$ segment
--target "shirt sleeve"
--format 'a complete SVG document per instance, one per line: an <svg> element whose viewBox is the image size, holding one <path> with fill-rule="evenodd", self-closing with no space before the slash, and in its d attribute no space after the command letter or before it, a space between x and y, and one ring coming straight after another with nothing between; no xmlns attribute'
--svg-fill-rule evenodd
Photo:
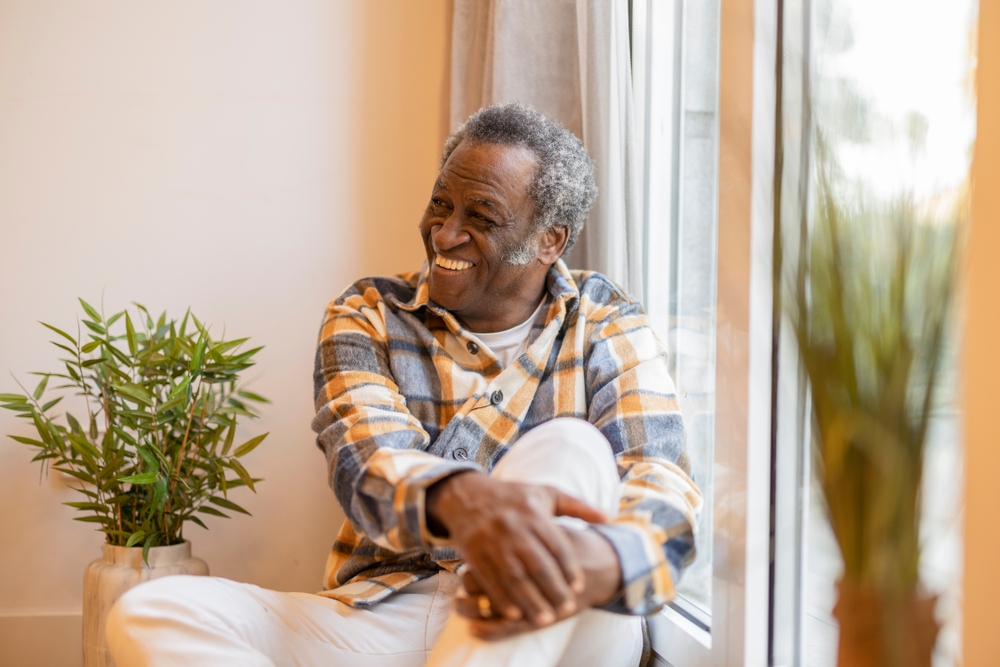
<svg viewBox="0 0 1000 667"><path fill-rule="evenodd" d="M628 303L613 309L595 326L591 338L592 345L586 363L589 409L588 419L607 437L614 451L623 483L619 515L606 525L593 527L613 545L620 561L623 587L618 596L604 608L609 611L631 614L648 614L656 611L675 596L675 586L682 569L694 559L697 515L702 503L701 494L689 475L683 422L674 387L668 371L666 351L653 332L638 304Z"/></svg>
<svg viewBox="0 0 1000 667"><path fill-rule="evenodd" d="M479 468L473 463L446 460L426 452L431 442L428 433L408 410L392 374L389 361L389 338L383 314L386 306L375 287L355 285L327 307L320 333L316 356L314 378L316 415L311 426L318 435L317 442L326 455L329 481L342 508L357 530L379 545L396 552L433 548L425 516L425 492L431 485L459 471Z"/></svg>

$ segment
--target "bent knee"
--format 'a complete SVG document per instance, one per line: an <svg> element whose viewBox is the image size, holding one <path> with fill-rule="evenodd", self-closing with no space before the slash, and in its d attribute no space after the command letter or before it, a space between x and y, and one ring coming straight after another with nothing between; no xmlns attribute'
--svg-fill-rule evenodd
<svg viewBox="0 0 1000 667"><path fill-rule="evenodd" d="M109 613L107 624L108 634L125 631L132 627L142 625L146 620L153 619L162 620L166 618L194 618L196 611L206 611L213 601L219 598L227 581L211 577L187 575L172 575L145 582L125 592L115 603Z"/></svg>
<svg viewBox="0 0 1000 667"><path fill-rule="evenodd" d="M560 417L541 424L528 432L528 436L534 436L540 440L555 443L562 447L571 447L579 450L607 473L611 473L617 480L617 466L611 444L600 430L588 421L576 418Z"/></svg>

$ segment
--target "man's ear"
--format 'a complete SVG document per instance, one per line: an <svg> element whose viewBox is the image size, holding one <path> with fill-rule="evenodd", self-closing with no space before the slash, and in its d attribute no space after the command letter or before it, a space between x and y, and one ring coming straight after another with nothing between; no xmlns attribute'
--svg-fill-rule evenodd
<svg viewBox="0 0 1000 667"><path fill-rule="evenodd" d="M569 227L565 225L557 223L539 235L539 248L537 254L537 259L542 263L546 265L551 265L555 263L563 253L569 238Z"/></svg>

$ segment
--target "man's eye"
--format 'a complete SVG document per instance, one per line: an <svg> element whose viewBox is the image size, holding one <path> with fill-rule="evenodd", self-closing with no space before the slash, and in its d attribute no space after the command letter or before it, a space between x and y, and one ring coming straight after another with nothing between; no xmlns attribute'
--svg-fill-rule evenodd
<svg viewBox="0 0 1000 667"><path fill-rule="evenodd" d="M446 203L442 200L438 198L432 198L431 201L432 205L436 207L446 207Z"/></svg>

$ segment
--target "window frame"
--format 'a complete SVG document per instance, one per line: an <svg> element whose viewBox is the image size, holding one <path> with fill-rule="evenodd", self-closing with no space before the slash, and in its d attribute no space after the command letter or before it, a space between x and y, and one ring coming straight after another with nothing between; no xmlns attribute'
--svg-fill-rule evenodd
<svg viewBox="0 0 1000 667"><path fill-rule="evenodd" d="M768 665L771 610L771 499L772 269L772 181L774 158L776 0L758 0L752 3L721 0L720 29L718 128L718 231L716 333L715 438L713 498L714 508L711 618L706 629L676 604L649 618L654 665L712 666ZM674 36L684 0L633 0L631 7L635 108L646 148L647 212L668 211L674 202L662 202L666 188L649 187L665 174L675 179L676 167L659 166L651 156L672 154L673 147L648 129L665 118L675 123L676 106L655 93L653 83L676 82L662 40L653 38L666 29Z"/></svg>

